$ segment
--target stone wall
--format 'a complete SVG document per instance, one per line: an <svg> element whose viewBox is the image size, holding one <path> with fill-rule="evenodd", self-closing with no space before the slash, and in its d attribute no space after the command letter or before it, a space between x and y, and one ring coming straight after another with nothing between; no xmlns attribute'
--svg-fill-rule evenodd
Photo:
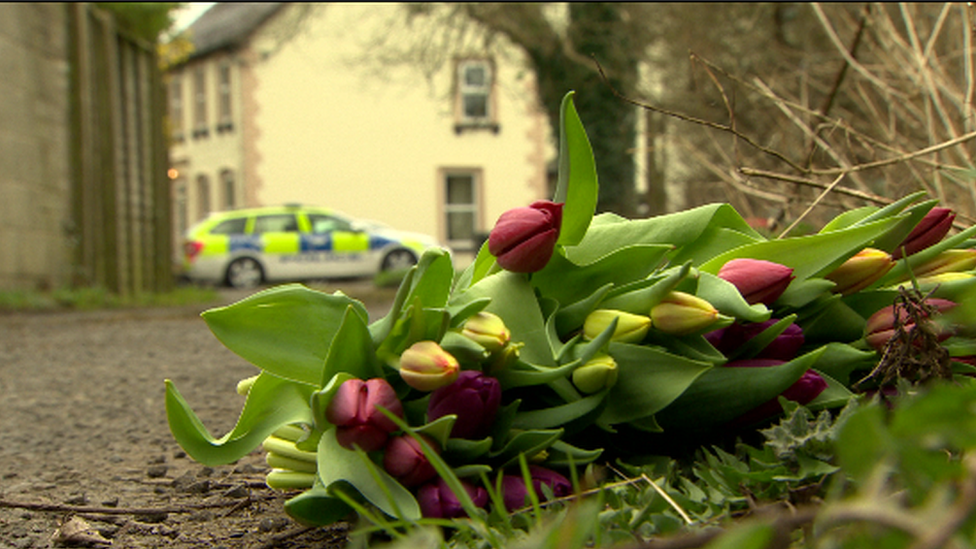
<svg viewBox="0 0 976 549"><path fill-rule="evenodd" d="M0 7L0 290L54 288L70 283L72 275L70 246L71 190L69 164L69 64L67 58L67 24L65 3L2 3Z"/></svg>

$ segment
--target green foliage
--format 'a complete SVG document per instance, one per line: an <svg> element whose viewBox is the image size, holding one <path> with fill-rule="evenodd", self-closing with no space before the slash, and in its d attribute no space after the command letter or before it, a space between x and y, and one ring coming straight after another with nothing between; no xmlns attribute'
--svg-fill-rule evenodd
<svg viewBox="0 0 976 549"><path fill-rule="evenodd" d="M128 296L121 296L99 287L80 287L78 288L60 288L49 292L20 290L0 291L0 311L33 311L66 309L81 310L107 309L141 307L170 307L211 304L219 300L218 292L211 288L181 287L169 292L159 293L141 293Z"/></svg>
<svg viewBox="0 0 976 549"><path fill-rule="evenodd" d="M138 38L154 44L158 41L161 34L172 26L174 19L172 14L177 9L181 7L184 3L128 2L95 2L97 6L114 14L118 24L122 29Z"/></svg>

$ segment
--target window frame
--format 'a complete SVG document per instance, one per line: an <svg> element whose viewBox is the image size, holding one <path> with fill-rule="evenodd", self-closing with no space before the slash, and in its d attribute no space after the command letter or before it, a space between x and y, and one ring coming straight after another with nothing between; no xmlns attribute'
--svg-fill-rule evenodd
<svg viewBox="0 0 976 549"><path fill-rule="evenodd" d="M237 194L236 179L233 170L226 168L219 172L219 176L223 201L223 210L231 210L237 207Z"/></svg>
<svg viewBox="0 0 976 549"><path fill-rule="evenodd" d="M440 170L438 179L439 195L439 202L438 207L440 211L439 220L441 227L442 241L452 249L460 251L474 250L480 241L483 215L483 199L482 195L483 183L483 170L479 168L448 168ZM448 204L449 194L448 184L451 177L470 177L472 187L471 192L472 202L468 204ZM471 237L462 239L450 239L451 228L450 217L451 213L472 213L471 230Z"/></svg>
<svg viewBox="0 0 976 549"><path fill-rule="evenodd" d="M193 68L192 77L193 92L192 96L193 104L193 138L209 137L209 131L207 105L207 90L206 65L200 64Z"/></svg>
<svg viewBox="0 0 976 549"><path fill-rule="evenodd" d="M497 110L495 102L495 66L492 60L488 58L465 58L456 60L455 109L456 116L455 131L458 135L466 130L475 129L488 129L497 134L500 130L500 126L497 122ZM469 116L465 110L465 98L474 95L483 96L485 103L485 116ZM466 78L467 70L472 67L480 67L485 73L485 82L480 85L469 85Z"/></svg>
<svg viewBox="0 0 976 549"><path fill-rule="evenodd" d="M183 92L183 81L182 74L174 73L170 75L168 105L169 109L170 129L172 139L177 142L183 141L185 136L185 114Z"/></svg>
<svg viewBox="0 0 976 549"><path fill-rule="evenodd" d="M230 60L224 60L217 64L217 108L218 122L216 128L218 133L229 132L233 130L233 103L232 84L233 80L232 67Z"/></svg>
<svg viewBox="0 0 976 549"><path fill-rule="evenodd" d="M198 221L206 218L209 214L212 208L211 191L210 179L206 174L200 173L195 178L197 215Z"/></svg>

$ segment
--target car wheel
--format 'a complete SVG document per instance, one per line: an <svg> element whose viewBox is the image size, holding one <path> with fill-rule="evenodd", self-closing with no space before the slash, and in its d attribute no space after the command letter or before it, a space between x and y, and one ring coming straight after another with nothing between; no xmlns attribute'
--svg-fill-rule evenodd
<svg viewBox="0 0 976 549"><path fill-rule="evenodd" d="M405 270L417 264L417 258L411 251L404 249L399 249L389 252L384 258L381 267L381 271L394 271Z"/></svg>
<svg viewBox="0 0 976 549"><path fill-rule="evenodd" d="M258 261L247 257L234 260L227 268L226 279L228 285L235 288L243 289L257 287L264 279L263 269Z"/></svg>

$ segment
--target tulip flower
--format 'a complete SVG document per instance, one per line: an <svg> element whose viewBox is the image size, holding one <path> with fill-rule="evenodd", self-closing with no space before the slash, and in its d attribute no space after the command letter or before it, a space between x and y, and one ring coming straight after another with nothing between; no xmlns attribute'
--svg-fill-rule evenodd
<svg viewBox="0 0 976 549"><path fill-rule="evenodd" d="M529 465L529 472L534 491L540 500L545 499L545 492L542 488L543 484L548 486L554 497L559 498L572 494L572 486L569 480L557 472L535 465ZM502 496L506 510L510 512L526 506L528 491L521 475L503 475L502 480Z"/></svg>
<svg viewBox="0 0 976 549"><path fill-rule="evenodd" d="M827 383L819 374L812 370L808 370L780 395L785 398L803 405L807 404L812 401L827 388ZM743 426L750 425L777 415L783 411L777 397L770 400L740 416L731 422L733 426ZM785 363L784 361L769 359L751 359L727 363L724 367L768 367L777 366Z"/></svg>
<svg viewBox="0 0 976 549"><path fill-rule="evenodd" d="M836 283L833 292L848 295L854 293L869 286L887 273L895 264L890 254L874 248L865 248L849 259L832 272L823 277Z"/></svg>
<svg viewBox="0 0 976 549"><path fill-rule="evenodd" d="M463 324L461 333L487 350L492 353L500 350L508 344L511 335L501 318L492 313L482 311L475 314Z"/></svg>
<svg viewBox="0 0 976 549"><path fill-rule="evenodd" d="M895 309L893 305L880 309L868 319L865 329L865 342L879 352L882 352L886 344L895 334ZM936 298L930 298L924 302L936 308L939 313L944 313L956 306L956 303L948 300ZM904 308L898 308L898 320L906 331L915 325ZM933 324L932 328L936 331L940 342L952 336L951 330L943 330Z"/></svg>
<svg viewBox="0 0 976 549"><path fill-rule="evenodd" d="M722 354L728 356L747 342L778 322L775 318L761 323L740 324L736 323L704 335L705 339ZM803 329L795 324L791 324L753 358L760 359L775 359L787 361L794 359L804 342Z"/></svg>
<svg viewBox="0 0 976 549"><path fill-rule="evenodd" d="M662 332L673 335L687 335L703 330L720 319L720 314L709 302L690 294L673 290L658 304L651 309L652 326Z"/></svg>
<svg viewBox="0 0 976 549"><path fill-rule="evenodd" d="M326 420L337 427L336 435L339 444L351 450L355 445L368 452L379 450L384 446L390 433L398 429L395 423L377 408L382 407L399 417L403 418L403 407L391 385L385 379L376 378L365 381L358 379L351 379L344 382L339 388L326 409Z"/></svg>
<svg viewBox="0 0 976 549"><path fill-rule="evenodd" d="M501 402L501 389L498 380L474 370L466 370L461 372L456 381L450 385L438 389L431 394L427 409L428 420L432 421L443 416L452 414L458 416L451 432L451 437L467 439L480 439L488 436Z"/></svg>
<svg viewBox="0 0 976 549"><path fill-rule="evenodd" d="M400 359L399 368L400 377L411 387L421 391L431 391L450 384L456 380L460 371L459 363L455 357L445 351L435 341L421 341L414 344L403 352Z"/></svg>
<svg viewBox="0 0 976 549"><path fill-rule="evenodd" d="M599 354L583 365L575 369L572 374L572 381L579 391L585 394L592 394L615 385L618 377L618 370L616 362L611 356L604 354Z"/></svg>
<svg viewBox="0 0 976 549"><path fill-rule="evenodd" d="M424 453L419 442L410 435L400 435L389 440L384 451L383 463L384 469L406 487L418 486L430 480L436 476L436 471ZM428 437L421 436L433 448L438 448L433 440Z"/></svg>
<svg viewBox="0 0 976 549"><path fill-rule="evenodd" d="M417 498L423 516L429 518L455 518L464 516L465 512L457 496L442 478L437 479L420 487L417 494ZM464 480L460 482L477 508L484 507L489 499L487 491L482 487L472 485Z"/></svg>
<svg viewBox="0 0 976 549"><path fill-rule="evenodd" d="M938 207L930 210L895 250L891 255L894 260L902 258L904 248L904 256L909 256L941 241L951 228L955 215L951 209Z"/></svg>
<svg viewBox="0 0 976 549"><path fill-rule="evenodd" d="M749 304L762 303L768 306L777 300L783 293L793 279L793 269L770 261L742 258L731 260L723 265L717 274L718 277L729 282L735 286Z"/></svg>
<svg viewBox="0 0 976 549"><path fill-rule="evenodd" d="M537 201L527 207L515 208L504 213L500 216L488 239L489 251L496 259L501 267L512 272L529 273L538 271L545 267L552 255L558 238L561 225L563 204L549 201Z"/></svg>
<svg viewBox="0 0 976 549"><path fill-rule="evenodd" d="M649 317L612 309L598 309L591 312L584 321L583 334L586 339L591 340L600 335L610 324L614 318L618 319L616 327L611 337L612 341L627 343L638 343L644 338L651 326L652 321Z"/></svg>
<svg viewBox="0 0 976 549"><path fill-rule="evenodd" d="M950 249L940 253L930 260L920 265L913 266L912 271L917 279L926 278L942 274L969 271L976 268L976 249ZM910 277L906 276L901 279L907 281Z"/></svg>

